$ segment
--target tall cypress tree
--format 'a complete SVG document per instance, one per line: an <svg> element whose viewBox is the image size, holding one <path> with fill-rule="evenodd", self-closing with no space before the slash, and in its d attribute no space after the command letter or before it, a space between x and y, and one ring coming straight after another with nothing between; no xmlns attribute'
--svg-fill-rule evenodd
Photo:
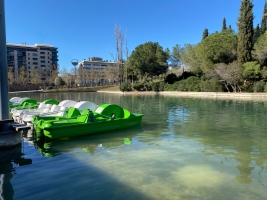
<svg viewBox="0 0 267 200"><path fill-rule="evenodd" d="M226 20L227 19L223 18L222 31L227 29L226 22Z"/></svg>
<svg viewBox="0 0 267 200"><path fill-rule="evenodd" d="M266 20L267 20L265 16L264 18L264 14L267 13L267 5L265 0L265 2L263 12L262 20L261 25L261 34L264 34L266 30Z"/></svg>
<svg viewBox="0 0 267 200"><path fill-rule="evenodd" d="M203 32L202 39L203 41L207 36L208 38L209 32L208 34L208 29L205 28Z"/></svg>
<svg viewBox="0 0 267 200"><path fill-rule="evenodd" d="M257 40L260 36L261 35L261 31L258 23L257 26L254 30L253 40L253 44L255 44Z"/></svg>
<svg viewBox="0 0 267 200"><path fill-rule="evenodd" d="M238 61L242 64L244 63L252 60L252 56L251 52L253 48L253 32L254 34L253 25L253 21L254 17L252 12L253 6L252 2L249 0L242 0L241 3L240 11L237 24L238 28L238 32L237 37L238 35L238 42L237 55Z"/></svg>

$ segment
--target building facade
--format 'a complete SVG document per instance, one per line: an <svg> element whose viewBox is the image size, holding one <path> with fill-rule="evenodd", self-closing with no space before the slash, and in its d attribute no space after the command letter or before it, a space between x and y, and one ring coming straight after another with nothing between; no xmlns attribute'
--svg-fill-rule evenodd
<svg viewBox="0 0 267 200"><path fill-rule="evenodd" d="M117 77L116 78L117 73L116 72L117 70L116 65L118 63L114 62L104 61L102 58L98 57L90 57L88 58L90 59L79 62L78 67L78 77L80 85L89 84L97 84L110 83L116 81Z"/></svg>
<svg viewBox="0 0 267 200"><path fill-rule="evenodd" d="M7 43L7 61L8 67L12 67L14 74L15 82L18 82L18 78L20 69L23 67L25 67L26 72L28 80L28 83L31 83L31 71L34 69L38 69L38 73L40 78L42 82L46 81L47 77L50 77L51 75L52 70L57 69L58 63L58 50L57 48L50 45L43 44L27 45L25 43L21 44L13 44Z"/></svg>

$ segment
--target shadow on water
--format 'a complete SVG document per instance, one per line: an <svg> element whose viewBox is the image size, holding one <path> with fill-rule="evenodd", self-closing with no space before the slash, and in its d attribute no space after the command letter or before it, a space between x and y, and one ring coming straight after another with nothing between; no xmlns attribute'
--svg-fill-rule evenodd
<svg viewBox="0 0 267 200"><path fill-rule="evenodd" d="M0 188L0 198L3 200L8 200L13 199L14 191L13 187L11 183L11 180L14 174L16 174L16 170L12 163L17 164L15 165L19 167L28 165L32 164L32 160L27 158L24 158L24 154L22 152L22 145L9 149L0 149L0 173L1 177Z"/></svg>
<svg viewBox="0 0 267 200"><path fill-rule="evenodd" d="M151 199L143 193L121 183L113 177L97 167L86 164L72 158L68 158L68 153L76 149L82 149L90 155L94 154L97 148L115 148L124 145L131 145L131 139L143 132L141 125L125 131L122 130L96 134L87 136L75 137L71 139L54 140L48 142L43 140L35 141L31 138L27 138L27 134L25 131L23 136L29 143L33 142L35 146L41 154L48 157L61 155L64 158L62 162L49 162L48 158L39 163L33 163L34 167L23 169L23 177L19 182L22 184L13 186L11 179L20 176L20 172L16 172L12 164L16 163L20 166L24 165L31 164L33 160L23 158L22 148L21 146L14 149L10 149L5 152L5 160L3 158L4 153L0 153L1 161L5 161L0 163L0 174L2 174L1 183L1 197L3 200L16 199L92 199Z"/></svg>

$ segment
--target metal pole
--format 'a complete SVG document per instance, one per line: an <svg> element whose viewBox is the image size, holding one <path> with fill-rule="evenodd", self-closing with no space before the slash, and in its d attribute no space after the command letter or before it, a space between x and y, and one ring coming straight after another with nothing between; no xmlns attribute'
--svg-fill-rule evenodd
<svg viewBox="0 0 267 200"><path fill-rule="evenodd" d="M7 119L9 118L9 112L8 93L8 85L7 66L7 56L6 39L5 20L5 13L4 4L4 0L0 0L0 120Z"/></svg>
<svg viewBox="0 0 267 200"><path fill-rule="evenodd" d="M0 121L9 118L9 109L8 94L8 90L7 61L7 57L6 38L5 23L4 0L0 0ZM2 123L0 126L0 147L6 148L7 147L11 147L15 145L19 145L21 142L21 136L20 132L16 132L12 130L10 130L10 123Z"/></svg>

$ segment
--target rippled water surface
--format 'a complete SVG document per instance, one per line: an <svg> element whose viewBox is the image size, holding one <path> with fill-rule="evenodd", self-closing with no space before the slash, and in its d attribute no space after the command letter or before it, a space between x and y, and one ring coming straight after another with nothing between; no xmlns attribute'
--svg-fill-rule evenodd
<svg viewBox="0 0 267 200"><path fill-rule="evenodd" d="M32 164L18 166L15 161L8 165L14 171L5 174L6 184L2 189L2 195L8 195L16 199L195 199L266 199L267 179L267 101L257 102L226 100L196 99L190 98L169 97L156 95L126 95L95 93L62 93L58 94L13 94L9 96L29 96L39 101L50 98L60 100L68 99L93 101L98 104L103 103L113 103L118 104L132 112L144 114L143 120L140 126L118 131L114 131L73 138L65 138L51 142L34 141L30 138L25 138L21 150L24 154L23 159L32 159ZM131 138L130 142L124 138Z"/></svg>

